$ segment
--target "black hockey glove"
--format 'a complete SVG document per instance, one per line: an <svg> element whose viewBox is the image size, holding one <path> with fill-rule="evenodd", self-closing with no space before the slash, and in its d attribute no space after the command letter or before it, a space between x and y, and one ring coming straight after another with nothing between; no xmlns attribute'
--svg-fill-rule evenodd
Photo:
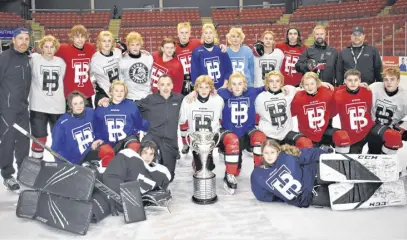
<svg viewBox="0 0 407 240"><path fill-rule="evenodd" d="M116 44L117 46L122 52L123 53L127 51L127 45L119 40L116 39Z"/></svg>
<svg viewBox="0 0 407 240"><path fill-rule="evenodd" d="M254 49L258 56L263 56L264 54L264 43L261 41L259 40L255 42L253 46Z"/></svg>
<svg viewBox="0 0 407 240"><path fill-rule="evenodd" d="M316 60L312 59L308 59L306 62L306 65L309 71L313 71L317 68L317 64Z"/></svg>
<svg viewBox="0 0 407 240"><path fill-rule="evenodd" d="M116 202L111 198L109 197L111 196L108 196L108 200L112 216L117 216L119 215L118 210L116 206Z"/></svg>

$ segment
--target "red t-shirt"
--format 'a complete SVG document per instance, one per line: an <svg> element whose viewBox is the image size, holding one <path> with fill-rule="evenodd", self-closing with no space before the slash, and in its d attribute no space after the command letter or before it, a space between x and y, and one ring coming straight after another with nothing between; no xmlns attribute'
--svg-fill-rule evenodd
<svg viewBox="0 0 407 240"><path fill-rule="evenodd" d="M153 58L154 62L153 64L151 76L152 80L152 89L153 93L157 92L158 91L157 87L158 79L161 75L166 74L170 76L173 80L173 92L181 93L183 82L183 78L184 74L182 65L179 60L175 57L173 58L169 61L164 62L162 56L160 56L158 52L154 52L156 53L153 53Z"/></svg>
<svg viewBox="0 0 407 240"><path fill-rule="evenodd" d="M92 57L95 52L95 48L93 44L86 42L82 50L77 49L71 44L61 44L59 49L55 55L62 58L66 64L66 70L64 80L64 92L66 97L72 92L76 90L81 92L88 98L92 97L95 93L90 77L90 62Z"/></svg>
<svg viewBox="0 0 407 240"><path fill-rule="evenodd" d="M181 63L182 64L185 77L184 78L186 79L190 79L191 65L191 61L192 51L197 47L201 45L202 45L199 39L190 39L189 43L185 47L181 47L178 42L176 45L176 55L178 59Z"/></svg>
<svg viewBox="0 0 407 240"><path fill-rule="evenodd" d="M299 58L306 48L306 46L297 46L293 47L288 44L284 43L279 43L275 46L284 52L285 57L281 67L281 71L284 77L284 83L287 85L291 85L296 86L300 84L302 76L302 74L296 71L295 66Z"/></svg>

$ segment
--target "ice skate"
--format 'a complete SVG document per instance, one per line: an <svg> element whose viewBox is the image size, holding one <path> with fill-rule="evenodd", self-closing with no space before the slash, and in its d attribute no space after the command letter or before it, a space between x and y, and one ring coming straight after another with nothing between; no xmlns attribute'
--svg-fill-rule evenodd
<svg viewBox="0 0 407 240"><path fill-rule="evenodd" d="M189 147L186 143L184 146L183 144L183 147L181 151L182 154L187 154L189 151Z"/></svg>
<svg viewBox="0 0 407 240"><path fill-rule="evenodd" d="M226 173L225 172L224 183L224 189L226 190L228 194L233 195L235 193L237 186L237 181L234 175Z"/></svg>
<svg viewBox="0 0 407 240"><path fill-rule="evenodd" d="M4 184L7 188L9 190L14 191L18 193L19 193L20 187L20 185L14 177L10 177L12 178L4 179L3 185Z"/></svg>

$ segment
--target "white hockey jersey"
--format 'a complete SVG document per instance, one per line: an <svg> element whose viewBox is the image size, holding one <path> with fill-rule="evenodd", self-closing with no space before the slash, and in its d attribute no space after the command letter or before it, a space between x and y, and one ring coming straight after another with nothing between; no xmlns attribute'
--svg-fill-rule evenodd
<svg viewBox="0 0 407 240"><path fill-rule="evenodd" d="M153 59L152 55L141 54L140 58L133 58L126 54L121 60L119 64L120 68L120 79L124 81L128 87L129 92L127 98L133 100L139 100L143 98L152 93L151 79L151 75L153 63Z"/></svg>
<svg viewBox="0 0 407 240"><path fill-rule="evenodd" d="M121 50L114 48L112 56L104 56L101 52L97 52L92 56L91 63L91 67L90 71L91 75L95 80L99 87L103 89L105 93L109 95L109 89L112 82L119 79L119 62L121 58L122 54Z"/></svg>
<svg viewBox="0 0 407 240"><path fill-rule="evenodd" d="M201 130L206 130L212 132L218 132L221 126L220 123L221 115L224 105L223 99L218 95L214 96L209 96L209 100L207 102L203 103L196 99L192 103L188 103L187 98L184 98L181 107L179 123L184 124L188 120L189 127L188 131L193 132Z"/></svg>
<svg viewBox="0 0 407 240"><path fill-rule="evenodd" d="M254 60L254 87L260 87L264 86L264 84L263 80L265 75L269 72L275 70L280 70L281 67L284 59L284 54L280 49L276 48L275 48L272 53L267 54L267 53L260 57L255 57Z"/></svg>
<svg viewBox="0 0 407 240"><path fill-rule="evenodd" d="M259 130L265 133L266 136L277 140L283 140L289 131L293 131L293 124L291 112L291 103L296 93L296 88L287 84L285 87L288 88L288 93L286 96L284 92L274 94L268 91L265 91L259 94L255 101L256 112L260 117L259 126Z"/></svg>
<svg viewBox="0 0 407 240"><path fill-rule="evenodd" d="M64 85L63 81L66 69L66 65L63 59L55 56L51 61L44 59L43 56L37 53L33 53L30 60L32 77L32 80L30 92L30 105L29 103L30 110L52 114L62 114L66 112L66 106L64 92Z"/></svg>
<svg viewBox="0 0 407 240"><path fill-rule="evenodd" d="M407 115L407 90L401 86L399 86L398 91L395 95L391 96L387 95L383 82L375 82L369 86L372 92L373 97L371 114L373 120L380 123L384 125L392 125L396 124L404 119ZM402 127L407 130L407 122L403 122Z"/></svg>

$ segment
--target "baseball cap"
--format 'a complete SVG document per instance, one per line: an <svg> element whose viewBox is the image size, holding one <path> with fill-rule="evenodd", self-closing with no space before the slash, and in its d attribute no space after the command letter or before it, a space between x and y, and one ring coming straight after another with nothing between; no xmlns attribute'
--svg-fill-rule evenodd
<svg viewBox="0 0 407 240"><path fill-rule="evenodd" d="M354 27L352 29L352 34L359 33L364 34L364 31L362 27L358 26Z"/></svg>
<svg viewBox="0 0 407 240"><path fill-rule="evenodd" d="M18 28L14 30L13 33L13 38L20 34L24 33L26 34L30 34L30 33L29 29L23 28Z"/></svg>

